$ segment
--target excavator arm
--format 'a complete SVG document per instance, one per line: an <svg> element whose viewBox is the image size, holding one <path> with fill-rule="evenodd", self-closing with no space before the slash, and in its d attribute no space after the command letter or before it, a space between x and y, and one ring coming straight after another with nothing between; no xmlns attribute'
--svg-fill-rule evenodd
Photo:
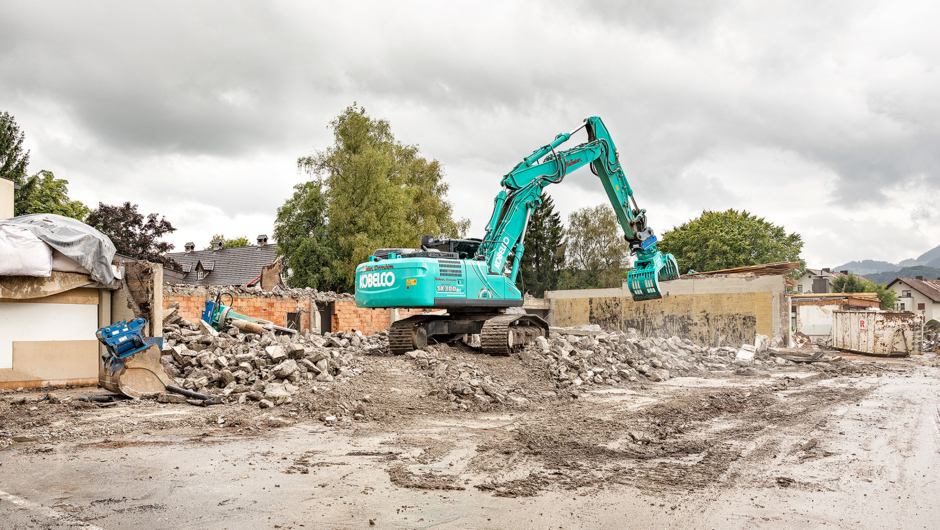
<svg viewBox="0 0 940 530"><path fill-rule="evenodd" d="M475 258L487 261L488 274L505 274L507 261L510 254L515 256L509 276L511 282L515 282L524 249L524 235L533 210L541 203L541 191L549 185L562 182L567 173L588 165L601 181L624 233L631 252L637 256L635 267L628 275L628 286L635 300L649 300L663 297L658 282L678 278L678 268L673 255L665 255L656 248L657 237L647 225L646 210L638 208L632 190L619 162L618 153L608 131L599 117L591 117L571 132L559 134L551 143L536 150L513 168L500 182L504 189L495 198L494 210ZM555 150L581 128L587 128L588 142L566 150Z"/></svg>

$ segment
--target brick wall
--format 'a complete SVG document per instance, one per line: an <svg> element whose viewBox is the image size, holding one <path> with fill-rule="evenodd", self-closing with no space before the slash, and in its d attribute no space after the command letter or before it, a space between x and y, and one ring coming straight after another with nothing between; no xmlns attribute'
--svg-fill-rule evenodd
<svg viewBox="0 0 940 530"><path fill-rule="evenodd" d="M246 315L271 321L276 325L287 326L287 313L301 311L301 329L310 328L310 311L318 311L311 299L302 299L241 295L235 297L232 306L236 312ZM331 329L335 331L349 331L358 330L367 335L389 328L390 321L390 309L370 309L358 308L352 299L339 299L341 300L319 302L321 310L328 303L333 303L334 311L331 317ZM179 312L182 317L192 322L200 319L205 306L206 292L204 288L185 294L165 291L163 299L164 308L168 308L174 302L179 302ZM420 313L421 309L398 309L398 318L402 319ZM228 297L223 297L223 303L229 303Z"/></svg>
<svg viewBox="0 0 940 530"><path fill-rule="evenodd" d="M270 321L277 325L287 327L287 312L301 312L301 329L309 329L311 301L286 298L280 298L236 296L231 304L234 310L241 314ZM180 302L179 312L182 317L192 322L199 320L204 310L206 299L200 296L183 296L165 292L164 299L164 308L168 308L171 303ZM230 304L229 297L223 297L223 304Z"/></svg>
<svg viewBox="0 0 940 530"><path fill-rule="evenodd" d="M332 316L332 329L339 331L359 330L366 336L388 328L390 324L390 310L384 309L357 308L353 300L337 300L334 304L334 312ZM398 309L398 320L420 313L422 309Z"/></svg>

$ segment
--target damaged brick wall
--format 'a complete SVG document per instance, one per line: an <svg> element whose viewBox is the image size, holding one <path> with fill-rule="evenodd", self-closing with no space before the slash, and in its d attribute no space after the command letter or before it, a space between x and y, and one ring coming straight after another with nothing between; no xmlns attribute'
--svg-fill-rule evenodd
<svg viewBox="0 0 940 530"><path fill-rule="evenodd" d="M351 295L339 295L301 289L290 289L268 292L242 288L233 288L224 292L232 292L234 299L233 307L238 313L271 321L277 325L287 327L288 312L300 312L301 329L310 329L311 311L331 310L330 321L332 331L348 331L359 330L364 334L369 335L388 328L390 324L390 309L369 309L357 308ZM203 287L168 286L164 289L163 306L168 309L175 302L179 304L179 314L187 320L194 322L201 318L207 298L215 300L215 292ZM422 310L398 309L399 320L418 313ZM229 304L229 297L223 297L223 303Z"/></svg>
<svg viewBox="0 0 940 530"><path fill-rule="evenodd" d="M358 330L364 334L369 335L388 328L390 324L390 310L382 309L357 308L353 300L334 301L334 311L332 315L333 329L341 331ZM398 309L398 320L423 312L420 309Z"/></svg>

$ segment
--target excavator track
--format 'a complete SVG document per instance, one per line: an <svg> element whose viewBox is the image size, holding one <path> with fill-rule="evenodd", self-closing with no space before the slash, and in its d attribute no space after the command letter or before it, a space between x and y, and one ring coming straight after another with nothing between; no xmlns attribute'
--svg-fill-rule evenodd
<svg viewBox="0 0 940 530"><path fill-rule="evenodd" d="M538 336L546 337L548 333L548 325L541 318L531 315L500 315L486 320L481 333L481 344L483 353L494 355L508 355L523 348Z"/></svg>
<svg viewBox="0 0 940 530"><path fill-rule="evenodd" d="M418 324L434 319L436 315L417 315L394 322L391 326L388 333L389 349L390 354L401 355L407 352L425 347L427 343L427 339L426 334L422 337L418 330Z"/></svg>

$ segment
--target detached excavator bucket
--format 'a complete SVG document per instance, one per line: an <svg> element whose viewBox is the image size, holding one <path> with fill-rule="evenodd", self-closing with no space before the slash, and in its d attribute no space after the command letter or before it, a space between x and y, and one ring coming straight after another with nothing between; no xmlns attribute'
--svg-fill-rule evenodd
<svg viewBox="0 0 940 530"><path fill-rule="evenodd" d="M673 255L655 250L647 255L641 254L634 269L628 273L627 282L634 300L639 301L658 299L663 297L659 281L676 280L679 276L677 263Z"/></svg>
<svg viewBox="0 0 940 530"><path fill-rule="evenodd" d="M104 354L99 365L99 382L100 386L114 392L122 394L135 399L154 396L165 391L167 386L176 384L174 380L165 372L160 361L161 351L155 344L122 358L109 353Z"/></svg>

